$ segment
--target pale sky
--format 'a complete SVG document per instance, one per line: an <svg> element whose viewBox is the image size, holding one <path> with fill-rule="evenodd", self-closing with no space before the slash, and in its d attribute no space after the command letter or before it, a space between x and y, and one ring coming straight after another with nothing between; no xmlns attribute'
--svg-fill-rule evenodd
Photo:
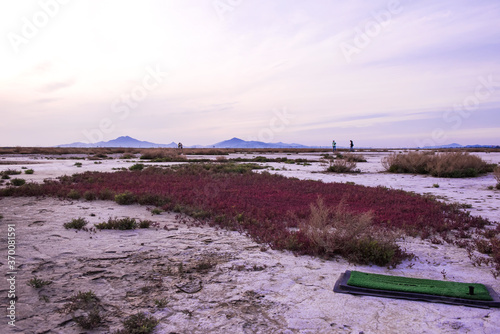
<svg viewBox="0 0 500 334"><path fill-rule="evenodd" d="M341 146L347 146L351 138L358 147L400 147L450 144L500 144L500 2L496 0L391 1L265 0L148 0L136 1L114 0L64 0L14 1L0 0L0 146L51 146L76 142L94 142L126 135L139 139L159 143L181 142L185 145L207 145L230 138L329 146L333 138Z"/></svg>

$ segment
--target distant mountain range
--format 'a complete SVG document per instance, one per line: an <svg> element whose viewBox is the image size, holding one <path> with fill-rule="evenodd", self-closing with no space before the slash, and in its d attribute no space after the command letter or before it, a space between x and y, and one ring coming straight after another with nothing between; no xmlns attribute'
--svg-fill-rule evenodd
<svg viewBox="0 0 500 334"><path fill-rule="evenodd" d="M155 147L166 148L176 148L178 144L174 142L167 144L158 144L146 141L141 141L128 136L122 136L115 139L108 141L103 141L95 143L87 143L77 142L69 144L59 145L56 147L90 147L88 148L97 147L116 147L139 148L151 148Z"/></svg>
<svg viewBox="0 0 500 334"><path fill-rule="evenodd" d="M117 147L140 148L175 148L179 145L174 142L167 144L159 144L146 141L141 141L128 136L122 136L109 141L103 141L95 143L87 143L77 142L69 144L59 145L56 147L86 147L90 148L95 147ZM329 148L329 146L307 146L295 143L290 144L281 142L275 143L267 143L259 141L247 141L234 137L234 138L216 143L212 145L198 145L188 146L191 148ZM465 146L455 143L454 144L435 146L427 146L422 148L426 149L457 148L500 148L498 145L469 145Z"/></svg>
<svg viewBox="0 0 500 334"><path fill-rule="evenodd" d="M438 149L442 148L446 149L447 148L500 148L500 146L498 145L468 145L464 146L456 143L452 143L452 144L436 146L426 146L422 148L427 149Z"/></svg>
<svg viewBox="0 0 500 334"><path fill-rule="evenodd" d="M77 142L69 144L59 145L56 147L86 147L90 148L95 147L118 147L141 148L175 148L179 145L174 142L167 144L159 144L146 141L141 141L128 136L122 136L109 141L103 141L95 143L87 143ZM189 146L192 148L307 148L309 147L299 144L289 144L280 142L278 143L268 143L257 141L247 141L237 138L234 138L206 146L199 145Z"/></svg>
<svg viewBox="0 0 500 334"><path fill-rule="evenodd" d="M234 137L234 138L220 142L208 147L223 148L308 148L309 146L294 143L290 144L280 142L276 143L268 143L257 141L247 141Z"/></svg>

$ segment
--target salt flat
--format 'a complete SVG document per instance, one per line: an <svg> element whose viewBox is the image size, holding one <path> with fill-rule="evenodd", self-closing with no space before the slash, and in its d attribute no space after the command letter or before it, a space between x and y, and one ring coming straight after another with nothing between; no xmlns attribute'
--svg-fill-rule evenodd
<svg viewBox="0 0 500 334"><path fill-rule="evenodd" d="M333 285L342 272L353 269L370 272L424 278L486 283L500 293L500 281L494 278L488 266L473 266L465 250L451 245L440 245L412 238L401 240L400 245L419 257L415 260L406 261L395 269L350 264L342 259L326 260L269 249L238 233L207 227L189 227L189 219L170 213L152 216L146 207L137 205L122 206L110 201L72 201L49 198L2 198L0 202L1 225L0 248L2 254L7 254L7 224L15 224L17 239L17 312L16 327L1 326L13 333L85 333L72 319L72 314L63 310L75 292L93 290L100 301L99 308L106 317L103 326L87 333L107 333L120 328L121 321L129 315L143 310L161 321L154 333L469 333L497 333L500 326L500 310L474 308L370 297L359 297L333 292ZM379 160L391 152L363 152L369 162L357 164L361 174L326 174L322 172L326 167L322 162L304 166L275 163L264 163L275 168L271 172L304 179L320 179L326 182L346 182L374 186L380 185L424 194L430 193L445 201L469 204L471 213L499 222L500 191L487 189L496 183L492 175L466 179L447 179L416 175L385 174ZM82 161L81 169L74 166L76 160L48 160L41 156L4 156L0 159L20 164L0 165L0 170L21 168L27 160L41 163L27 166L35 170L35 174L15 176L35 181L91 170L110 171L114 168L128 167L136 162L122 160ZM91 223L99 223L111 217L130 217L156 221L160 227L130 231L77 232L63 228L62 224L83 216ZM38 290L26 285L35 276L53 283ZM297 155L275 154L266 156L296 158L320 159L319 152ZM500 163L500 153L477 153L485 160L492 163ZM8 288L4 280L1 286L0 296L5 306ZM5 258L1 263L2 273L8 272ZM155 307L155 300L165 300L163 307Z"/></svg>

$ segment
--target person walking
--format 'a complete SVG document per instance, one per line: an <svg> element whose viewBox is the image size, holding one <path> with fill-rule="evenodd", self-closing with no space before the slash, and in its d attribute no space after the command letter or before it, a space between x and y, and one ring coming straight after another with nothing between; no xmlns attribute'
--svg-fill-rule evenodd
<svg viewBox="0 0 500 334"><path fill-rule="evenodd" d="M333 151L335 154L336 150L336 142L334 139L332 142Z"/></svg>
<svg viewBox="0 0 500 334"><path fill-rule="evenodd" d="M350 151L353 152L354 151L353 147L354 147L353 141L351 139L350 141Z"/></svg>

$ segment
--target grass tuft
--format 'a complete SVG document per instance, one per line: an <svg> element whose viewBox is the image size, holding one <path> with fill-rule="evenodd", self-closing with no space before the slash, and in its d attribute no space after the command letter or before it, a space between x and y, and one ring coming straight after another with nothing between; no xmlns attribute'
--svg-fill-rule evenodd
<svg viewBox="0 0 500 334"><path fill-rule="evenodd" d="M71 222L65 223L62 225L67 229L75 229L80 230L87 225L88 222L84 219L86 218L78 218L76 219L72 219L72 221Z"/></svg>
<svg viewBox="0 0 500 334"><path fill-rule="evenodd" d="M96 228L100 230L104 229L119 230L132 230L137 228L138 224L134 218L132 218L126 217L121 219L113 218L115 219L109 218L107 222L103 222L95 225Z"/></svg>

